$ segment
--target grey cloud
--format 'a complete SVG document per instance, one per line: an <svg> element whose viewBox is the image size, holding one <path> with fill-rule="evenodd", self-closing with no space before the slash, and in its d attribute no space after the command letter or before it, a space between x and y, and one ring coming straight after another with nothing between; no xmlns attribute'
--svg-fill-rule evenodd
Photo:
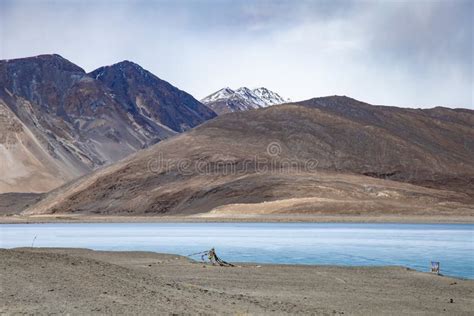
<svg viewBox="0 0 474 316"><path fill-rule="evenodd" d="M396 3L389 3L377 9L373 19L365 26L369 39L370 48L379 53L378 58L385 56L386 59L403 63L407 62L428 67L441 63L447 63L459 67L468 76L472 76L471 70L472 60L472 35L473 1L419 1L415 1L407 6Z"/></svg>
<svg viewBox="0 0 474 316"><path fill-rule="evenodd" d="M295 100L330 94L346 94L372 103L423 107L439 105L473 107L472 52L473 2L460 0L450 1L295 1L289 0L233 1L201 0L153 1L147 0L125 1L21 1L2 0L0 4L0 58L21 57L43 53L58 53L88 70L125 59L133 60L163 78L200 98L223 86L255 85L268 87Z"/></svg>

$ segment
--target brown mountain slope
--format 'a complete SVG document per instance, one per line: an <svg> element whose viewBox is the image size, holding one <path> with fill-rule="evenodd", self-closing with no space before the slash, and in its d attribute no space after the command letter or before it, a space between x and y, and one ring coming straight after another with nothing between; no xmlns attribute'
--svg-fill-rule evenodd
<svg viewBox="0 0 474 316"><path fill-rule="evenodd" d="M50 193L44 200L24 212L28 214L63 213L146 214L185 214L211 211L216 214L229 212L272 213L276 212L374 214L453 214L472 215L472 199L468 193L473 187L459 191L459 183L474 179L474 163L470 154L472 148L468 140L474 138L474 128L468 125L473 116L473 111L462 112L447 109L427 110L414 110L372 106L363 104L359 110L356 100L341 98L347 104L346 111L327 110L312 105L313 100L298 105L290 104L252 111L223 115L188 132L157 144L105 169L96 172ZM408 182L439 185L442 190L413 185ZM338 101L340 97L327 97L318 100L330 104ZM402 128L384 128L381 120L389 117L391 121L386 125ZM445 119L435 118L435 111ZM373 175L389 179L376 179Z"/></svg>
<svg viewBox="0 0 474 316"><path fill-rule="evenodd" d="M42 139L36 136L24 123L20 121L12 111L0 100L0 192L40 192L47 188L54 188L73 178L81 173L81 168L75 169L79 165L67 167L59 160L54 159L42 143Z"/></svg>
<svg viewBox="0 0 474 316"><path fill-rule="evenodd" d="M360 170L348 168L369 175L402 181L406 181L436 188L444 187L469 192L474 192L474 181L472 170L474 163L474 111L466 109L451 109L439 107L430 109L412 109L382 106L373 106L341 95L327 98L317 98L296 103L326 112L365 126L350 137L356 142L348 143L344 146L346 153L349 145L364 150L375 150L372 155L368 152L363 156L356 149L352 150L352 157L347 157L352 164L361 167L363 164L361 159L354 162L354 154L360 158L369 159L367 165ZM369 146L363 142L374 141L363 134L371 131L367 126L372 126L375 136L382 135L390 135L393 142L387 140L383 137L377 140L377 146Z"/></svg>
<svg viewBox="0 0 474 316"><path fill-rule="evenodd" d="M118 160L138 150L197 125L215 116L213 112L189 95L130 62L124 62L101 69L101 74L109 74L98 80L76 65L58 55L43 55L34 57L0 61L0 169L2 176L0 180L0 192L45 192L90 171ZM12 124L19 127L12 130Z"/></svg>

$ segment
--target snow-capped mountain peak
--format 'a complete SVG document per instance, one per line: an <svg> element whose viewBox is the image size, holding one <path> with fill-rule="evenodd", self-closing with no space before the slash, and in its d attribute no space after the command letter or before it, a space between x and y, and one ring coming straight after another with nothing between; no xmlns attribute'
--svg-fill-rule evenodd
<svg viewBox="0 0 474 316"><path fill-rule="evenodd" d="M217 91L201 100L201 102L205 104L215 111L216 113L221 114L229 112L243 111L252 109L256 109L288 102L291 100L285 99L278 94L266 88L262 87L254 89L250 89L246 87L241 87L235 90L226 87Z"/></svg>
<svg viewBox="0 0 474 316"><path fill-rule="evenodd" d="M234 91L228 87L225 87L209 95L200 101L205 104L207 103L216 101L222 99L226 99L230 97L235 94L235 91Z"/></svg>
<svg viewBox="0 0 474 316"><path fill-rule="evenodd" d="M252 90L254 94L264 101L267 106L285 103L290 101L290 99L286 99L286 100L278 94L264 87L260 87Z"/></svg>
<svg viewBox="0 0 474 316"><path fill-rule="evenodd" d="M260 107L264 107L267 105L265 101L260 98L259 96L254 93L254 91L246 87L240 87L242 88L238 88L235 92L243 98L248 101L255 104L259 105Z"/></svg>

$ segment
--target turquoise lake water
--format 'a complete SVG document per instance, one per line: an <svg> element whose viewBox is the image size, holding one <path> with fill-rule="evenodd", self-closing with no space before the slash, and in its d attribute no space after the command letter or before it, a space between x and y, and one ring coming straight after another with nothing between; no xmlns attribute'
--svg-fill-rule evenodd
<svg viewBox="0 0 474 316"><path fill-rule="evenodd" d="M94 224L0 224L0 248L30 247L35 236L34 247L72 247L89 248L97 250L132 250L151 251L186 255L215 247L218 254L224 259L231 262L242 262L294 264L343 265L372 266L391 265L405 266L421 271L429 271L430 261L440 261L441 274L459 277L474 279L474 224L410 224L278 223L102 223Z"/></svg>

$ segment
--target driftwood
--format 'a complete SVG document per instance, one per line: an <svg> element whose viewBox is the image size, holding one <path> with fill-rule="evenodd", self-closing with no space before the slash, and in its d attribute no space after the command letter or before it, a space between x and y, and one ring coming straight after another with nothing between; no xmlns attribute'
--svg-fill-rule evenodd
<svg viewBox="0 0 474 316"><path fill-rule="evenodd" d="M234 267L234 265L225 261L218 257L214 248L210 248L212 249L205 251L188 255L189 256L201 255L201 260L206 263L206 259L213 265L214 265L218 264L219 266Z"/></svg>

